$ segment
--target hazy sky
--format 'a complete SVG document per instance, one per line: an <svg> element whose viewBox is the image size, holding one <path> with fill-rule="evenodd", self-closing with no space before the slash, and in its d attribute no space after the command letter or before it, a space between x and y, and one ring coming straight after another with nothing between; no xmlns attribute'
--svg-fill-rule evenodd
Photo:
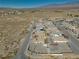
<svg viewBox="0 0 79 59"><path fill-rule="evenodd" d="M79 0L0 0L0 7L13 7L18 8L16 7L21 8L21 7L24 8L29 8L36 7L49 4L59 4L71 2L79 1Z"/></svg>

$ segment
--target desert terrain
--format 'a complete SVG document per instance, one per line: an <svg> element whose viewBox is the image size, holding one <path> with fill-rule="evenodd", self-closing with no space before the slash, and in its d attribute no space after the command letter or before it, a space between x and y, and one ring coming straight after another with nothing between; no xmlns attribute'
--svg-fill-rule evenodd
<svg viewBox="0 0 79 59"><path fill-rule="evenodd" d="M29 30L28 29L32 21L36 20L40 20L43 19L41 20L46 19L53 20L57 19L57 21L60 17L60 19L71 20L73 18L79 18L79 9L71 8L72 9L68 9L64 8L66 9L63 9L59 8L61 9L55 8L57 9L49 8L40 8L36 9L38 8L34 9L16 9L4 8L0 8L0 59L10 59L14 58L14 57L17 53L20 48L20 46L21 46L24 39L27 35L29 32L28 33Z"/></svg>

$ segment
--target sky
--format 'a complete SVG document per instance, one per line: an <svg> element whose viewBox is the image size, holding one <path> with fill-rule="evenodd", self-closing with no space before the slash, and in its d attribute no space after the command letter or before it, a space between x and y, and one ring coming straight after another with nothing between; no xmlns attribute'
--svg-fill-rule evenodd
<svg viewBox="0 0 79 59"><path fill-rule="evenodd" d="M46 5L51 4L62 4L66 3L79 1L79 0L0 0L0 7L5 7L18 8L32 8Z"/></svg>

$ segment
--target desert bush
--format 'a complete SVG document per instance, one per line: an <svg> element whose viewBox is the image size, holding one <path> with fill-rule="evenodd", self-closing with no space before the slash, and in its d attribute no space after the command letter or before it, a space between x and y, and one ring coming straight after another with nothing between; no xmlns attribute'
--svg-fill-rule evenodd
<svg viewBox="0 0 79 59"><path fill-rule="evenodd" d="M79 15L74 15L74 17L79 17Z"/></svg>
<svg viewBox="0 0 79 59"><path fill-rule="evenodd" d="M74 15L72 14L68 14L66 15L72 17Z"/></svg>

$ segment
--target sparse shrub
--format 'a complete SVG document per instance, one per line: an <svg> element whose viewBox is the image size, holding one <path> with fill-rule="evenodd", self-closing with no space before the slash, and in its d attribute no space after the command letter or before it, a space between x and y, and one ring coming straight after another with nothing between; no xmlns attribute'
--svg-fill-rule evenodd
<svg viewBox="0 0 79 59"><path fill-rule="evenodd" d="M79 15L74 15L74 17L79 17Z"/></svg>
<svg viewBox="0 0 79 59"><path fill-rule="evenodd" d="M72 14L68 14L66 15L72 17L74 15Z"/></svg>

